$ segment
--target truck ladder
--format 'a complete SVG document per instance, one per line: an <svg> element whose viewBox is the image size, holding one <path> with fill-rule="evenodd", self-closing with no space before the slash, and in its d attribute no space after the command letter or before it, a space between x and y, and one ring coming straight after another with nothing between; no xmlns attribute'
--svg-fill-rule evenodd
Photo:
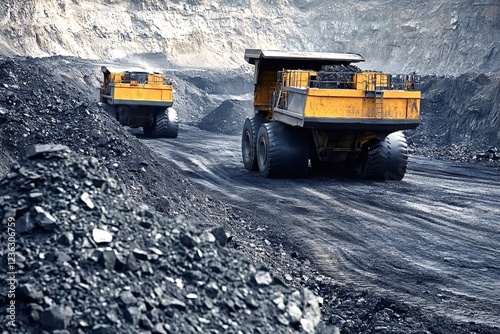
<svg viewBox="0 0 500 334"><path fill-rule="evenodd" d="M375 115L376 118L381 119L382 119L383 115L383 90L381 90L375 89L374 94Z"/></svg>
<svg viewBox="0 0 500 334"><path fill-rule="evenodd" d="M277 85L273 93L272 100L272 109L279 108L284 109L285 107L283 102L281 101L284 97L283 86L283 78L282 74L278 73L278 78Z"/></svg>
<svg viewBox="0 0 500 334"><path fill-rule="evenodd" d="M373 98L374 100L374 117L380 119L384 118L383 117L384 106L383 97L384 91L379 89L376 89L372 91L366 91L366 95L365 93L366 98Z"/></svg>

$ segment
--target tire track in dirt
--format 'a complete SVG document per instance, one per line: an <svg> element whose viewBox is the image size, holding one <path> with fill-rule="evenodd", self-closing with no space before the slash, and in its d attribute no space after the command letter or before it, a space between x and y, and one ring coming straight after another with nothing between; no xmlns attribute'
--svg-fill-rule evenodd
<svg viewBox="0 0 500 334"><path fill-rule="evenodd" d="M306 179L292 180L267 180L242 168L239 137L215 134L184 126L177 140L144 140L146 144L174 163L193 181L205 186L213 194L240 208L256 212L277 236L288 241L287 247L298 250L309 257L321 270L342 282L390 295L394 298L458 320L497 325L500 321L500 238L500 176L498 168L478 165L456 164L412 155L406 178L400 182L362 182L350 180L338 175L327 176L309 175Z"/></svg>

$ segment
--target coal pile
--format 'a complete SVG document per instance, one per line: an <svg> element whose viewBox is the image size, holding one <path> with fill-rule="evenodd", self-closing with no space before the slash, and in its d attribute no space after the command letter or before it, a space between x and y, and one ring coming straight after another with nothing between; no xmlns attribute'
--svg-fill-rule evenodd
<svg viewBox="0 0 500 334"><path fill-rule="evenodd" d="M171 217L181 214L206 219L213 225L228 221L238 220L238 212L205 194L194 186L174 168L150 150L97 104L99 81L101 74L99 65L68 57L54 57L42 59L32 58L4 58L0 56L0 175L5 174L11 164L27 146L38 144L61 144L67 146L76 153L93 157L122 184L128 189L130 195L138 201L145 202L155 211Z"/></svg>
<svg viewBox="0 0 500 334"><path fill-rule="evenodd" d="M200 224L183 218L167 219L157 215L147 207L130 199L124 188L108 173L100 167L97 159L80 156L62 145L39 145L28 148L24 157L14 165L0 183L0 204L4 223L10 217L16 220L16 277L18 281L16 303L18 331L2 328L10 333L42 333L42 331L66 330L66 333L150 333L313 333L320 319L319 307L314 294L306 289L294 289L285 285L264 267L255 267L244 255L226 247L228 239L223 227L204 229ZM2 305L8 305L7 295L0 296ZM1 234L2 244L7 244L6 234ZM6 273L2 271L1 279L6 282Z"/></svg>
<svg viewBox="0 0 500 334"><path fill-rule="evenodd" d="M242 125L246 117L250 117L253 116L253 109L251 101L231 100L226 100L220 105L209 113L209 114L202 118L198 124L199 128L208 131L230 135L240 135L242 130Z"/></svg>
<svg viewBox="0 0 500 334"><path fill-rule="evenodd" d="M132 150L130 142L131 136L127 136L125 132L118 131L119 124L102 112L88 91L84 91L78 85L78 80L67 77L65 73L50 66L50 62L37 59L29 59L0 58L0 109L4 111L0 114L0 132L2 140L2 145L11 155L12 160L18 157L20 152L27 146L39 143L57 143L67 145L77 152L91 156L96 156L105 165L111 168L123 157L130 157Z"/></svg>
<svg viewBox="0 0 500 334"><path fill-rule="evenodd" d="M435 158L466 162L476 162L499 165L495 149L500 145L500 134L498 130L500 126L500 74L496 73L485 74L473 73L467 73L456 77L448 76L422 76L421 123L416 130L406 132L409 142L417 154Z"/></svg>
<svg viewBox="0 0 500 334"><path fill-rule="evenodd" d="M427 147L413 146L412 149L414 153L435 159L445 160L463 163L476 163L484 165L500 166L500 153L497 147L490 147L484 150L480 150L474 145L463 143L461 144L454 144L442 146L440 147L431 145Z"/></svg>

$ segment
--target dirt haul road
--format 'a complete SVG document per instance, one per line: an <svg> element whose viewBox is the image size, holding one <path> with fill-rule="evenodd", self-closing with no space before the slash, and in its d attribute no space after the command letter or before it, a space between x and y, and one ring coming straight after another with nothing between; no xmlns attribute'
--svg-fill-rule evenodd
<svg viewBox="0 0 500 334"><path fill-rule="evenodd" d="M319 269L344 283L350 283L419 307L434 314L447 315L458 321L472 321L497 326L500 322L500 197L500 176L498 168L477 165L455 164L411 155L408 172L402 182L366 182L354 181L339 175L315 175L310 172L305 179L291 180L272 180L261 178L258 173L244 170L241 162L240 137L216 134L183 125L178 140L142 140L152 149L176 164L188 178L203 185L215 196L220 197L243 210L257 212L276 239L282 241L286 248L304 252Z"/></svg>

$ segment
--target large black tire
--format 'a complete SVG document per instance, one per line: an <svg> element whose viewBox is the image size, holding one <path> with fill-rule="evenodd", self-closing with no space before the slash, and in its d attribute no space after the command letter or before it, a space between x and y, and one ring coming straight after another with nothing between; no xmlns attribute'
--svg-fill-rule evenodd
<svg viewBox="0 0 500 334"><path fill-rule="evenodd" d="M258 166L256 156L256 148L257 138L258 132L262 124L268 120L262 117L253 117L245 119L242 135L242 142L241 147L243 164L245 169L252 171L258 171Z"/></svg>
<svg viewBox="0 0 500 334"><path fill-rule="evenodd" d="M165 138L177 138L178 136L179 126L178 117L177 113L175 109L170 107L171 108L167 108L167 116L168 124L166 133Z"/></svg>
<svg viewBox="0 0 500 334"><path fill-rule="evenodd" d="M285 125L277 122L263 123L259 130L257 138L257 159L260 175L267 178L300 178L305 176L307 171L309 159L309 149L308 140L304 129Z"/></svg>
<svg viewBox="0 0 500 334"><path fill-rule="evenodd" d="M360 155L354 163L353 169L355 176L361 179L372 180L393 180L398 181L402 180L407 170L408 156L408 152L406 139L403 132L400 131L389 134L383 140L374 140L364 147Z"/></svg>
<svg viewBox="0 0 500 334"><path fill-rule="evenodd" d="M151 131L151 137L156 138L177 138L179 126L178 122L177 113L174 108L167 108L167 110L159 112L155 115L155 119L152 128L147 127L143 127L145 135L147 135L147 131Z"/></svg>

